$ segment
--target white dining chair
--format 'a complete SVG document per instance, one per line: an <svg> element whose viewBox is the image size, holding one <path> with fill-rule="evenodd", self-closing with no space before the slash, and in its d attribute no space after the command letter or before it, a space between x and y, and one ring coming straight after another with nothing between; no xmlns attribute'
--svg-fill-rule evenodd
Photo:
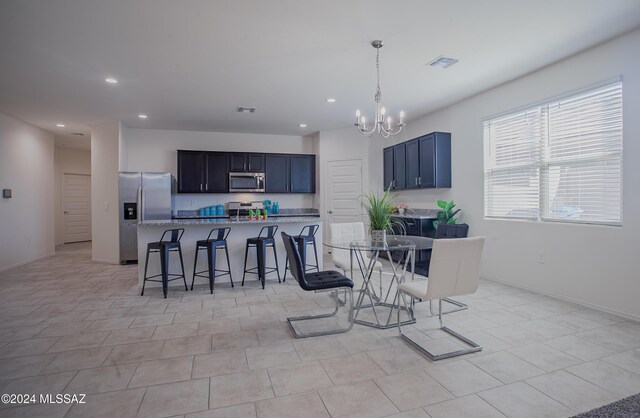
<svg viewBox="0 0 640 418"><path fill-rule="evenodd" d="M356 241L362 241L366 239L364 225L362 222L356 222L352 223L332 223L329 225L330 229L330 241L332 244L345 243ZM350 253L350 249L331 248L331 255L334 265L342 270L345 275L355 281L351 264ZM377 259L374 264L373 268L379 272L380 284L380 292L382 297L382 263ZM368 266L370 262L370 258L363 254L360 261L364 266ZM358 263L354 258L354 267L358 270Z"/></svg>
<svg viewBox="0 0 640 418"><path fill-rule="evenodd" d="M398 285L397 292L398 304L403 303L405 309L410 312L413 300L424 301L438 300L439 309L438 316L441 330L466 343L470 347L439 354L434 354L407 335L402 333L400 317L400 309L398 309L398 327L402 338L432 360L438 360L475 352L482 350L481 346L443 325L442 318L442 299L454 296L460 296L474 293L478 289L480 263L485 237L473 237L471 238L449 239L434 240L428 278L409 281ZM407 297L412 300L407 303Z"/></svg>

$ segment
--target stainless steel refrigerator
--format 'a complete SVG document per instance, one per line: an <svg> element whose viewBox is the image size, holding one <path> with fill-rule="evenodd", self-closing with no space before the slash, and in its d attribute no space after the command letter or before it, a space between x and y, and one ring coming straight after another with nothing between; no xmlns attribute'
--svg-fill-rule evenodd
<svg viewBox="0 0 640 418"><path fill-rule="evenodd" d="M119 179L120 262L125 263L138 260L137 237L137 223L144 220L157 220L170 219L172 215L172 194L173 178L170 173L126 172L119 172Z"/></svg>

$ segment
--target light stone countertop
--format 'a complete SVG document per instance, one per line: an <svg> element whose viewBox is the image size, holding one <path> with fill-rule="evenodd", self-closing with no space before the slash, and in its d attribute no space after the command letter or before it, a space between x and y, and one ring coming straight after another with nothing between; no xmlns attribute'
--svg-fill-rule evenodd
<svg viewBox="0 0 640 418"><path fill-rule="evenodd" d="M170 226L193 225L227 225L250 224L271 224L294 223L318 223L323 221L323 219L319 217L308 216L308 217L295 216L293 217L279 217L269 218L265 220L250 220L246 217L241 217L237 221L234 216L230 218L208 219L177 219L155 220L149 220L138 223L138 227L153 226Z"/></svg>

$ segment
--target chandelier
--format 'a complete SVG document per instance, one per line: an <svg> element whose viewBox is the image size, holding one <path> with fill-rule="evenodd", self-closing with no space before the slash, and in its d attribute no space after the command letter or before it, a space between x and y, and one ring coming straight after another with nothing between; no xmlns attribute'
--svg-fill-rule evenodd
<svg viewBox="0 0 640 418"><path fill-rule="evenodd" d="M399 115L399 123L393 124L392 118L386 114L386 110L382 102L383 101L380 86L380 70L379 57L380 49L383 45L383 41L379 40L375 40L370 43L376 50L377 89L375 96L375 116L372 127L367 130L366 117L361 114L360 110L356 110L356 121L354 124L360 133L369 138L376 132L385 138L400 133L405 125L404 120L405 115L403 110Z"/></svg>

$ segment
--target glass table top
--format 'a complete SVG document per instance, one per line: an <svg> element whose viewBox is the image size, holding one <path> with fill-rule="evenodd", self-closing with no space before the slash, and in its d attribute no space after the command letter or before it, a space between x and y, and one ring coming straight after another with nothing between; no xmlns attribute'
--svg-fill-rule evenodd
<svg viewBox="0 0 640 418"><path fill-rule="evenodd" d="M369 236L364 240L340 242L335 243L325 242L324 245L331 248L342 249L348 250L353 249L380 251L409 250L413 249L418 250L422 250L431 249L433 245L433 239L431 238L415 236L395 235L388 236L384 242L374 241L373 242Z"/></svg>

